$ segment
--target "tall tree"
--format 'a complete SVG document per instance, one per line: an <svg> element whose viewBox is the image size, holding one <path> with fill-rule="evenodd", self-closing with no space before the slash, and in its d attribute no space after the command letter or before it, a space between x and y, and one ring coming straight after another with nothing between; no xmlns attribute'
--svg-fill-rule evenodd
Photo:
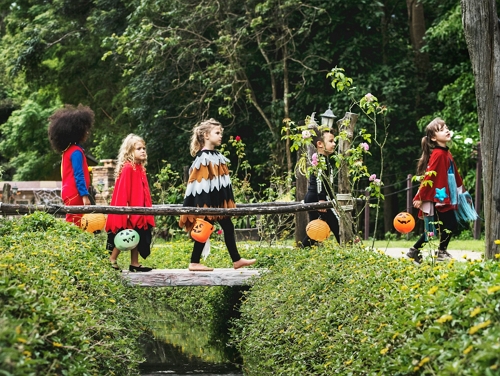
<svg viewBox="0 0 500 376"><path fill-rule="evenodd" d="M500 34L498 18L497 5L495 0L461 0L462 10L462 20L469 52L475 77L476 98L477 102L479 126L481 138L481 150L483 166L485 237L486 244L485 255L487 259L494 258L495 254L499 253L495 240L500 239L500 103L498 99L500 95Z"/></svg>

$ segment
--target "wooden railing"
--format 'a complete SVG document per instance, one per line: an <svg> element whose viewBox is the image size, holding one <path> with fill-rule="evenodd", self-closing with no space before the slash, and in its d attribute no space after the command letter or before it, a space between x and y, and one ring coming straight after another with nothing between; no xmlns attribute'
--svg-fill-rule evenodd
<svg viewBox="0 0 500 376"><path fill-rule="evenodd" d="M131 214L154 215L216 215L239 216L252 215L271 214L292 213L330 208L334 207L334 202L328 202L305 203L297 202L274 202L247 204L237 204L237 208L210 208L186 207L177 204L167 205L155 205L151 207L105 206L94 205L86 206L41 205L32 205L10 204L0 202L0 214L7 215L19 215L32 213L36 211L40 211L52 214L64 214L68 213L77 214L93 213L114 214Z"/></svg>

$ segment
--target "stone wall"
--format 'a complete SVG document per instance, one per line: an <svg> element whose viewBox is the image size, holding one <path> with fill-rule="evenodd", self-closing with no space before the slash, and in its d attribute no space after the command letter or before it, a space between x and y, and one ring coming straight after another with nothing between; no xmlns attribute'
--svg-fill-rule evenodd
<svg viewBox="0 0 500 376"><path fill-rule="evenodd" d="M112 189L115 184L114 172L116 164L115 160L111 159L100 160L101 165L92 167L92 184L96 191L96 205L109 205L111 199L112 193Z"/></svg>

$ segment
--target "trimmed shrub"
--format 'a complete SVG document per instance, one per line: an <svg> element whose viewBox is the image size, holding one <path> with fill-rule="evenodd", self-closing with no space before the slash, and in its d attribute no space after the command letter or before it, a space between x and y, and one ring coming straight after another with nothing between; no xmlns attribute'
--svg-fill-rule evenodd
<svg viewBox="0 0 500 376"><path fill-rule="evenodd" d="M241 307L241 318L235 321L232 337L244 360L245 373L249 375L276 374L301 375L498 375L500 367L500 306L499 302L500 286L499 267L496 262L465 263L457 262L416 265L405 259L396 259L358 248L343 249L326 243L319 247L294 251L293 258L279 260L255 284L245 298Z"/></svg>
<svg viewBox="0 0 500 376"><path fill-rule="evenodd" d="M137 368L142 356L137 342L141 331L140 316L134 307L138 290L123 286L119 276L109 265L108 254L105 250L103 235L96 237L50 215L38 212L15 220L0 219L0 339L0 373L4 375L89 375L93 374L124 375L138 374Z"/></svg>

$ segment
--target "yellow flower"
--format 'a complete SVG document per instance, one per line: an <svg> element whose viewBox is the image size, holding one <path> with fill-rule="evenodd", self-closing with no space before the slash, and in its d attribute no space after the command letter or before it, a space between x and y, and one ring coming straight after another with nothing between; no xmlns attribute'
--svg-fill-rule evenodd
<svg viewBox="0 0 500 376"><path fill-rule="evenodd" d="M473 346L471 345L467 347L463 352L464 354L468 354L473 348Z"/></svg>
<svg viewBox="0 0 500 376"><path fill-rule="evenodd" d="M406 285L402 285L404 286L401 286L401 290L403 291L408 290L408 287Z"/></svg>
<svg viewBox="0 0 500 376"><path fill-rule="evenodd" d="M419 361L418 367L422 367L425 364L430 361L430 358L428 357L423 358L420 362Z"/></svg>
<svg viewBox="0 0 500 376"><path fill-rule="evenodd" d="M498 239L494 241L496 243L494 244L500 245L500 239Z"/></svg>
<svg viewBox="0 0 500 376"><path fill-rule="evenodd" d="M380 352L381 355L385 355L389 350L389 349L390 348L387 347L383 348Z"/></svg>
<svg viewBox="0 0 500 376"><path fill-rule="evenodd" d="M499 290L500 290L500 286L496 285L498 286L493 286L489 288L488 288L487 292L488 294L492 294Z"/></svg>
<svg viewBox="0 0 500 376"><path fill-rule="evenodd" d="M429 295L433 295L438 289L438 287L436 286L434 286L430 289L429 289L428 293Z"/></svg>
<svg viewBox="0 0 500 376"><path fill-rule="evenodd" d="M446 279L448 276L448 274L442 274L441 276L440 274L440 279Z"/></svg>
<svg viewBox="0 0 500 376"><path fill-rule="evenodd" d="M470 328L469 333L470 335L474 334L479 330L488 326L491 324L491 320L488 320L484 322Z"/></svg>
<svg viewBox="0 0 500 376"><path fill-rule="evenodd" d="M354 360L350 359L344 363L346 364L344 365L350 365L353 361Z"/></svg>
<svg viewBox="0 0 500 376"><path fill-rule="evenodd" d="M53 342L52 345L55 347L62 347L63 345L62 344L57 342Z"/></svg>
<svg viewBox="0 0 500 376"><path fill-rule="evenodd" d="M108 300L112 303L116 303L116 300L114 299L110 299Z"/></svg>
<svg viewBox="0 0 500 376"><path fill-rule="evenodd" d="M19 337L17 338L17 342L24 343L28 342L27 341L25 338Z"/></svg>
<svg viewBox="0 0 500 376"><path fill-rule="evenodd" d="M471 312L470 317L474 317L481 312L481 308L479 307L477 307Z"/></svg>
<svg viewBox="0 0 500 376"><path fill-rule="evenodd" d="M444 323L448 321L450 321L454 318L450 315L442 315L439 319L435 320L439 323Z"/></svg>
<svg viewBox="0 0 500 376"><path fill-rule="evenodd" d="M91 174L92 170L92 167L89 166L88 169L88 170Z"/></svg>

